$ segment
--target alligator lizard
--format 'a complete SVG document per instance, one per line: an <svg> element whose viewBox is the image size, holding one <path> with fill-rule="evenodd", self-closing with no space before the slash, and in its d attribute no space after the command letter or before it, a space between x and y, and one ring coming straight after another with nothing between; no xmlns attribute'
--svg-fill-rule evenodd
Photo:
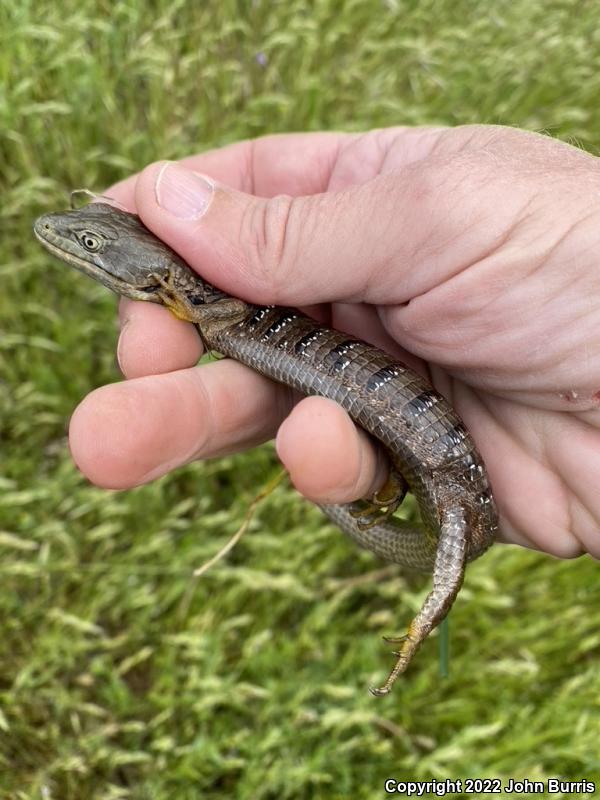
<svg viewBox="0 0 600 800"><path fill-rule="evenodd" d="M152 234L136 216L104 203L91 203L83 208L41 216L34 224L35 236L51 253L124 297L164 304L179 318L196 324L205 347L242 362L266 376L308 395L323 395L339 403L357 424L383 444L392 467L387 484L366 502L321 506L323 512L354 540L380 557L412 568L433 573L432 589L404 636L386 640L399 643L395 664L382 687L370 690L377 695L387 694L429 632L447 615L462 585L466 563L482 554L492 544L497 528L497 514L483 462L468 431L450 405L421 377L401 363L365 342L322 326L293 308L253 305L231 297L201 279L175 252ZM391 518L408 489L416 497L421 513L422 525Z"/></svg>

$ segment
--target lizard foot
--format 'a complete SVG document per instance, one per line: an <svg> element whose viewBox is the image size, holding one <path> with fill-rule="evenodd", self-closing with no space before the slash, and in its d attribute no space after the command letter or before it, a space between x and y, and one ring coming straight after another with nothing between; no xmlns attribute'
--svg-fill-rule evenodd
<svg viewBox="0 0 600 800"><path fill-rule="evenodd" d="M361 504L360 508L352 510L351 514L356 520L357 527L362 530L373 527L389 517L398 509L404 498L408 488L406 482L401 474L392 469L385 484L369 498Z"/></svg>

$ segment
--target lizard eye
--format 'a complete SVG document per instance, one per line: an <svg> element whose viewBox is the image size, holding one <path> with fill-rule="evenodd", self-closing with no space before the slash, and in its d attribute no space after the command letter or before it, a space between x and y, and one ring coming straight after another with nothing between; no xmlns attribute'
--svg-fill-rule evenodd
<svg viewBox="0 0 600 800"><path fill-rule="evenodd" d="M83 231L78 237L81 244L85 249L91 252L95 252L99 250L102 243L100 238L96 235L88 231Z"/></svg>

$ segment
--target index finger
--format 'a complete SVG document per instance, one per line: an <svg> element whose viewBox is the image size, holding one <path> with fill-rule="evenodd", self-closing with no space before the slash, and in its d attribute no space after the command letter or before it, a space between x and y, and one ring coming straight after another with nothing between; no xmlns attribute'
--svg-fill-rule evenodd
<svg viewBox="0 0 600 800"><path fill-rule="evenodd" d="M264 197L270 197L280 194L296 196L323 192L327 189L330 177L341 147L355 138L355 134L326 132L302 134L295 133L271 135L251 140L246 140L181 159L179 163L195 171L207 174L216 180L243 192ZM137 173L108 188L107 194L132 211L136 210L134 192Z"/></svg>

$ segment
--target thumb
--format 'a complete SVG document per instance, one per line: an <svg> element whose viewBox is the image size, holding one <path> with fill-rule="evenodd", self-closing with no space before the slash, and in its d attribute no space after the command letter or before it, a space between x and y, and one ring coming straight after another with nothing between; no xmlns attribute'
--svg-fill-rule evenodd
<svg viewBox="0 0 600 800"><path fill-rule="evenodd" d="M298 305L335 301L397 302L407 298L398 269L408 269L415 246L415 237L426 236L416 225L412 180L403 185L401 174L382 176L342 191L295 197L283 195L271 198L258 197L238 191L172 162L152 164L139 175L136 186L136 206L145 224L174 249L204 278L226 292L252 302Z"/></svg>

